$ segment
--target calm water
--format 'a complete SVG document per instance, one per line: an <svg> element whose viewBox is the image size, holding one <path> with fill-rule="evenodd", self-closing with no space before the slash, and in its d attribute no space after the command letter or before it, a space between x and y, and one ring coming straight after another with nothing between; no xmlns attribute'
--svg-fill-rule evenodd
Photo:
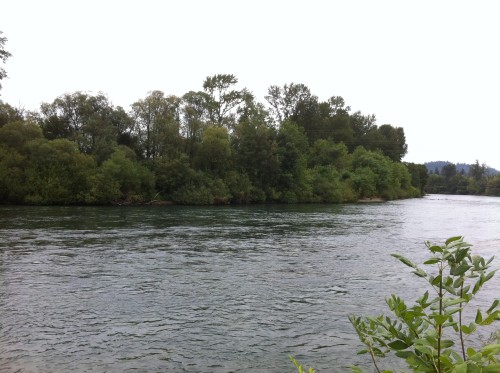
<svg viewBox="0 0 500 373"><path fill-rule="evenodd" d="M291 372L295 370L287 357L290 353L307 366L312 365L320 372L345 372L350 364L366 362L366 355L358 356L354 353L361 347L347 319L348 313L374 314L385 311L383 298L395 292L407 299L425 284L419 283L406 291L400 287L410 276L408 270L388 254L400 252L417 261L424 257L423 240L440 242L449 236L464 235L483 256L500 254L500 198L444 196L434 195L421 199L362 205L255 206L247 207L116 207L111 208L73 207L0 207L0 372ZM485 300L498 295L500 289L498 275L484 293Z"/></svg>

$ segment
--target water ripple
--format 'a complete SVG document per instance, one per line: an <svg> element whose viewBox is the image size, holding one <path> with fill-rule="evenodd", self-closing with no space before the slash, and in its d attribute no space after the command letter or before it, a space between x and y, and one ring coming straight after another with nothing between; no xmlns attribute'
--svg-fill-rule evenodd
<svg viewBox="0 0 500 373"><path fill-rule="evenodd" d="M354 353L360 346L346 316L351 312L372 314L384 311L383 298L398 291L411 275L395 264L388 254L397 251L420 260L423 239L440 240L461 231L470 242L479 242L483 254L494 254L499 244L500 202L497 198L484 203L474 199L443 200L432 197L374 205L312 206L264 206L207 208L197 207L140 208L0 207L0 372L140 372L149 371L204 372L293 371L288 354L321 371L345 372L348 365L365 362L365 358ZM406 294L421 291L416 283Z"/></svg>

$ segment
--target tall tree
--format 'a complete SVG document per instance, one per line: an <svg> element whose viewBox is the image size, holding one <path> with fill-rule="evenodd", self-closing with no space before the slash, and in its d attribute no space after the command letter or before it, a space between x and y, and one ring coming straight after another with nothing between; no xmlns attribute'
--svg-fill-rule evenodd
<svg viewBox="0 0 500 373"><path fill-rule="evenodd" d="M396 162L400 162L406 153L408 148L403 128L399 127L396 128L390 125L386 124L379 127L378 130L379 135L378 138L378 143L374 145L381 150L387 156L392 160Z"/></svg>
<svg viewBox="0 0 500 373"><path fill-rule="evenodd" d="M207 126L208 118L208 112L206 104L209 101L209 97L207 93L200 91L198 92L190 91L182 96L181 111L181 130L182 134L186 140L186 147L185 151L190 158L193 156L197 143L201 142L204 130Z"/></svg>
<svg viewBox="0 0 500 373"><path fill-rule="evenodd" d="M92 95L82 92L76 92L71 94L65 94L57 98L51 103L42 103L41 110L40 123L46 138L51 139L66 138L76 143L80 151L87 154L91 154L104 147L112 148L116 144L117 128L112 125L111 116L114 109L112 105L104 94Z"/></svg>
<svg viewBox="0 0 500 373"><path fill-rule="evenodd" d="M279 171L279 160L277 152L276 134L276 130L263 123L248 121L243 121L237 125L232 138L232 146L234 150L235 166L237 171L247 175L254 186L266 193L270 193L271 188L274 187Z"/></svg>
<svg viewBox="0 0 500 373"><path fill-rule="evenodd" d="M23 121L24 119L24 110L20 108L15 108L10 105L7 103L5 103L0 100L0 127L2 127L8 123L16 121Z"/></svg>
<svg viewBox="0 0 500 373"><path fill-rule="evenodd" d="M470 193L475 194L484 194L486 190L487 186L487 168L486 164L479 164L479 160L476 160L475 164L471 165L469 172L469 177L471 178L470 183L468 187Z"/></svg>
<svg viewBox="0 0 500 373"><path fill-rule="evenodd" d="M10 53L4 49L4 46L7 41L7 38L1 36L4 32L0 31L0 59L4 64L11 55L11 53ZM3 67L0 67L0 81L7 77L7 73ZM0 82L0 91L2 87L1 83Z"/></svg>
<svg viewBox="0 0 500 373"><path fill-rule="evenodd" d="M233 74L217 74L206 78L203 84L203 90L208 94L206 105L210 121L217 126L225 126L228 130L232 130L236 121L236 113L238 106L252 95L247 89L237 90L233 88L238 82L238 80Z"/></svg>
<svg viewBox="0 0 500 373"><path fill-rule="evenodd" d="M165 96L163 92L156 90L149 93L147 97L132 104L132 108L137 128L143 149L143 155L148 159L154 159L166 153L175 153L180 143L180 107L181 99L175 96Z"/></svg>
<svg viewBox="0 0 500 373"><path fill-rule="evenodd" d="M362 146L367 149L371 148L368 146L369 140L369 134L372 134L377 128L376 123L376 119L375 115L363 115L360 111L356 111L356 112L350 115L350 125L353 131L353 135L354 139L352 144L346 144L351 152L358 146Z"/></svg>
<svg viewBox="0 0 500 373"><path fill-rule="evenodd" d="M302 187L304 186L307 166L307 160L308 140L302 128L292 121L288 120L281 124L277 137L278 150L277 150L280 162L280 170L278 186L282 194L281 198L283 202L296 202L300 201Z"/></svg>
<svg viewBox="0 0 500 373"><path fill-rule="evenodd" d="M222 177L227 170L230 169L231 153L231 149L228 136L228 132L224 127L212 126L207 128L204 132L202 141L196 155L196 166L203 171L208 172L217 177Z"/></svg>
<svg viewBox="0 0 500 373"><path fill-rule="evenodd" d="M298 115L301 108L303 109L306 103L317 102L317 97L312 95L308 87L303 84L299 84L291 83L290 85L286 84L282 87L273 85L268 88L268 95L264 96L270 106L271 112L276 122L280 124L284 121Z"/></svg>

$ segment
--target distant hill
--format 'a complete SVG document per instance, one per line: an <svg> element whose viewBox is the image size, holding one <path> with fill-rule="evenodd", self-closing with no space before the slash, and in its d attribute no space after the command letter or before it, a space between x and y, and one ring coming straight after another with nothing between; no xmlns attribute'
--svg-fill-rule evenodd
<svg viewBox="0 0 500 373"><path fill-rule="evenodd" d="M446 165L452 163L447 161L435 161L424 163L429 173L436 173L436 170L439 174L442 168ZM471 166L474 166L471 164L457 163L455 164L457 173L462 173L468 175ZM500 174L500 171L490 167L487 167L487 175L493 175Z"/></svg>

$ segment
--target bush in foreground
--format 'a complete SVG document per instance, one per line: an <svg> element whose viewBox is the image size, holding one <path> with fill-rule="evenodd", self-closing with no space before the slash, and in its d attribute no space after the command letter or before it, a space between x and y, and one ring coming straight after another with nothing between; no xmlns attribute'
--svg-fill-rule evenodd
<svg viewBox="0 0 500 373"><path fill-rule="evenodd" d="M466 322L464 312L487 281L491 280L497 270L489 271L493 257L487 260L479 255L472 255L470 244L464 242L463 237L451 237L442 245L436 245L426 242L426 246L431 255L423 264L427 266L433 266L434 270L426 271L402 255L391 254L413 270L413 274L427 282L431 291L427 291L410 307L398 296L392 295L386 301L393 318L383 315L376 317L349 315L349 319L365 348L358 353L368 353L376 371L387 373L392 371L380 369L378 360L390 354L405 360L407 365L413 372L460 373L487 373L500 372L500 335L494 335L495 342L479 347L473 347L467 343L468 337L479 330L500 320L500 299L495 299L486 311L477 308L473 321ZM300 373L305 370L292 358ZM359 367L352 367L352 371L356 373L363 372Z"/></svg>

